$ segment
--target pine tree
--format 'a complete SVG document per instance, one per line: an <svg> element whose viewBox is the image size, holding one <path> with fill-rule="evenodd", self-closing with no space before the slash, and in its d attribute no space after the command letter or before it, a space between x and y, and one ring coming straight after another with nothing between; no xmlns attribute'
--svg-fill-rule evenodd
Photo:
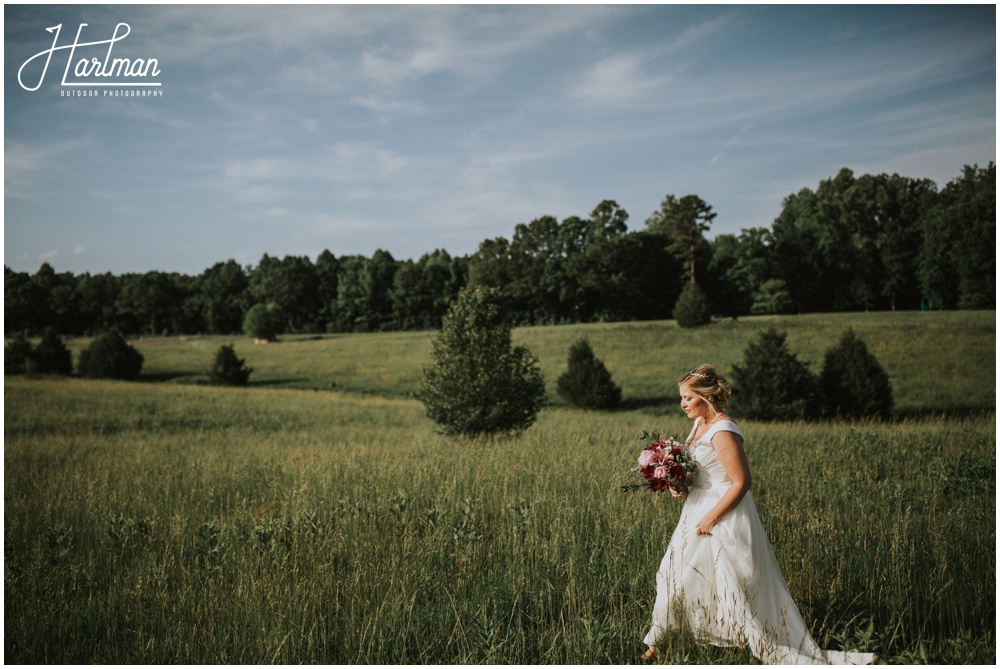
<svg viewBox="0 0 1000 669"><path fill-rule="evenodd" d="M31 353L30 357L31 363L31 371L41 374L51 374L69 376L72 372L72 354L55 331L54 328L47 328L41 340Z"/></svg>
<svg viewBox="0 0 1000 669"><path fill-rule="evenodd" d="M863 341L849 328L841 338L840 342L825 353L823 367L818 380L825 413L830 416L848 417L852 418L875 417L888 418L893 408L892 386L885 371Z"/></svg>
<svg viewBox="0 0 1000 669"><path fill-rule="evenodd" d="M699 327L708 324L711 318L708 298L697 283L692 282L685 285L675 305L673 314L679 326L683 328Z"/></svg>
<svg viewBox="0 0 1000 669"><path fill-rule="evenodd" d="M750 342L744 352L744 365L733 365L733 410L748 418L764 420L795 420L815 417L819 414L817 379L804 362L798 360L797 356L788 349L785 335L770 327L754 341Z"/></svg>
<svg viewBox="0 0 1000 669"><path fill-rule="evenodd" d="M232 345L223 345L217 350L212 367L209 371L210 382L215 385L238 386L246 386L252 369L245 366L245 359L238 358Z"/></svg>
<svg viewBox="0 0 1000 669"><path fill-rule="evenodd" d="M5 342L4 353L4 373L6 376L15 375L22 375L26 373L30 364L30 358L33 351L33 346L23 332L19 332L11 339Z"/></svg>
<svg viewBox="0 0 1000 669"><path fill-rule="evenodd" d="M455 300L443 320L441 329L432 343L433 364L424 370L425 382L420 396L425 406L427 414L445 434L471 436L507 432L519 432L533 424L545 397L544 383L537 361L525 347L511 347L511 324L501 309L497 290L480 286L464 288Z"/></svg>
<svg viewBox="0 0 1000 669"><path fill-rule="evenodd" d="M567 370L558 380L557 385L558 394L569 403L585 409L610 410L617 407L621 399L621 389L613 382L612 377L602 360L596 358L588 340L584 338L577 341L570 349Z"/></svg>

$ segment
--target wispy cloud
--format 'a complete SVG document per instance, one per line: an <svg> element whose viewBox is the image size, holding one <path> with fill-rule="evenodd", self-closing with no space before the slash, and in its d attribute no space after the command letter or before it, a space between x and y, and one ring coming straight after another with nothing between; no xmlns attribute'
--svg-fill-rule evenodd
<svg viewBox="0 0 1000 669"><path fill-rule="evenodd" d="M676 37L669 39L661 49L663 53L672 54L689 50L695 48L702 52L706 51L706 45L710 44L727 30L733 27L738 21L737 14L732 11L728 11L722 15L684 27Z"/></svg>
<svg viewBox="0 0 1000 669"><path fill-rule="evenodd" d="M377 142L343 142L335 145L330 149L331 162L326 172L332 179L339 182L376 181L384 180L408 166L409 160Z"/></svg>
<svg viewBox="0 0 1000 669"><path fill-rule="evenodd" d="M747 123L739 131L727 140L722 149L716 152L709 161L709 164L712 165L722 160L726 153L728 151L739 145L753 128L753 124Z"/></svg>
<svg viewBox="0 0 1000 669"><path fill-rule="evenodd" d="M224 176L243 182L252 181L266 181L293 178L293 174L289 163L286 159L276 158L254 158L245 160L232 160L227 162L224 167Z"/></svg>
<svg viewBox="0 0 1000 669"><path fill-rule="evenodd" d="M355 96L350 98L349 102L353 105L381 115L412 115L424 111L424 106L420 103L416 101L403 101L385 97L380 97L374 94L366 96Z"/></svg>
<svg viewBox="0 0 1000 669"><path fill-rule="evenodd" d="M514 225L544 215L584 214L605 197L617 199L639 223L669 193L698 193L720 213L712 232L773 221L785 195L829 177L843 166L949 179L966 163L995 157L995 30L974 18L993 14L992 8L717 7L656 5L390 6L56 6L6 7L5 53L10 64L40 50L45 26L89 21L94 31L109 30L125 15L134 29L127 50L161 59L166 97L152 101L60 100L8 88L5 109L6 243L14 263L29 264L54 248L60 263L104 271L129 240L126 263L174 252L158 265L205 267L229 254L389 249L399 257L414 257L440 246L452 253L472 252L482 239L511 234ZM67 240L78 241L82 253L71 253Z"/></svg>
<svg viewBox="0 0 1000 669"><path fill-rule="evenodd" d="M648 64L641 56L631 53L624 53L610 56L595 63L584 73L581 81L570 88L570 95L574 98L593 104L609 107L626 107L638 104L660 89L670 80L669 76L650 73Z"/></svg>
<svg viewBox="0 0 1000 669"><path fill-rule="evenodd" d="M93 139L79 139L56 141L15 140L5 139L5 157L4 164L5 196L21 199L29 199L41 196L37 184L37 174L48 171L61 170L61 161L93 143Z"/></svg>

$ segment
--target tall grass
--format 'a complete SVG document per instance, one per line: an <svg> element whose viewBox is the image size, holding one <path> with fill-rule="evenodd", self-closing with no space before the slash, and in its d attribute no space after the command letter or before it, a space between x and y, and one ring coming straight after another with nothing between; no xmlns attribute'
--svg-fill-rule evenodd
<svg viewBox="0 0 1000 669"><path fill-rule="evenodd" d="M550 407L520 439L451 440L437 435L414 399L348 393L65 380L5 379L4 451L5 661L12 663L629 663L638 656L655 595L654 574L681 507L670 496L619 492L617 477L635 457L641 428L684 435L687 421L670 407L650 405L609 415ZM821 645L875 651L881 661L985 663L995 661L995 417L987 414L946 419L930 415L884 424L745 424L756 503L792 592ZM739 663L753 660L746 652L711 648L677 635L662 649L664 662ZM642 380L651 352L637 351L624 377ZM678 373L669 370L654 396L672 385ZM607 356L626 363L627 353L609 349ZM376 374L378 389L394 382Z"/></svg>

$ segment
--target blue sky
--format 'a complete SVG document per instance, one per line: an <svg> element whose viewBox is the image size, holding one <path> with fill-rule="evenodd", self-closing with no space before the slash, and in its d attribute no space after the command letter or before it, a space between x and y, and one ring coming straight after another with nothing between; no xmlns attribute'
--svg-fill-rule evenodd
<svg viewBox="0 0 1000 669"><path fill-rule="evenodd" d="M552 5L337 6L5 5L4 264L18 271L35 272L43 262L70 273L173 271L194 275L227 258L252 266L265 253L275 256L389 252L397 259L415 258L441 247L453 255L471 254L485 238L511 237L515 225L544 215L585 217L603 199L614 199L630 213L629 229L640 229L666 195L698 194L718 213L709 236L772 224L786 196L836 174L839 168L933 179L941 188L967 165L996 161L996 10L993 4L965 6ZM132 31L113 46L114 57L158 61L159 76L116 80L159 82L159 97L104 97L107 87L90 87L95 97L66 97L62 79L70 50L55 50L42 80L39 57L22 71L27 90L18 83L18 71L29 58L53 46L49 26L64 25L56 45L69 45L83 22L80 42L109 40L120 22ZM106 45L76 51L73 62L107 53Z"/></svg>

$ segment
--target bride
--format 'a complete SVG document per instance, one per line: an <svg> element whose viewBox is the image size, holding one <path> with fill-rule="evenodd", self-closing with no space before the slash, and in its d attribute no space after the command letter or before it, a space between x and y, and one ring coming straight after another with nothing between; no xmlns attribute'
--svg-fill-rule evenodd
<svg viewBox="0 0 1000 669"><path fill-rule="evenodd" d="M649 661L656 655L656 644L667 629L689 628L698 640L719 646L748 647L760 661L772 664L867 664L873 661L873 654L822 650L813 640L783 578L750 494L751 478L744 447L744 437L738 426L725 411L731 392L727 381L708 364L699 366L680 381L681 408L695 423L687 441L698 468L690 482L686 503L656 575L657 592L652 615L652 625L644 640L649 649L642 659Z"/></svg>

